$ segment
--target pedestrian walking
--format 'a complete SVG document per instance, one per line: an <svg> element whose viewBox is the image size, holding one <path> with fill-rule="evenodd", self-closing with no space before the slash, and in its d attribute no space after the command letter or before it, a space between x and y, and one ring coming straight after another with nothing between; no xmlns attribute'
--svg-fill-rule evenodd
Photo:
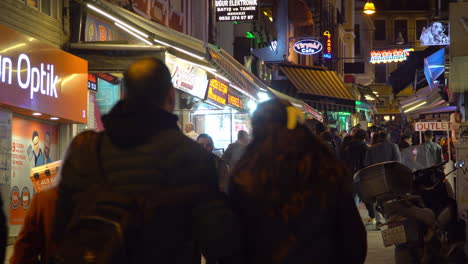
<svg viewBox="0 0 468 264"><path fill-rule="evenodd" d="M442 149L441 146L433 142L434 138L434 135L432 131L429 130L424 132L425 143L423 144L425 151L426 155L427 167L433 166L439 164L443 161L442 153Z"/></svg>
<svg viewBox="0 0 468 264"><path fill-rule="evenodd" d="M306 127L301 124L302 114L298 113L296 118L286 114L297 110L288 102L277 99L273 99L259 105L252 119L253 133L253 140L247 149L245 154L234 170L229 189L229 198L240 218L245 231L244 251L247 257L246 264L354 263L363 263L366 255L366 233L352 196L352 184L350 175L342 164L327 150L327 146Z"/></svg>
<svg viewBox="0 0 468 264"><path fill-rule="evenodd" d="M390 142L388 132L382 131L374 135L374 144L369 149L367 153L366 160L366 165L368 166L379 163L389 161L396 161L401 162L401 157L400 152L396 144Z"/></svg>
<svg viewBox="0 0 468 264"><path fill-rule="evenodd" d="M334 140L332 132L328 130L326 130L320 134L320 137L323 141L328 147L331 152L332 153L337 157L338 157L339 151L336 149L338 149L337 145Z"/></svg>
<svg viewBox="0 0 468 264"><path fill-rule="evenodd" d="M412 145L412 135L406 134L405 134L401 136L400 143L398 145L400 152L407 148L411 147Z"/></svg>
<svg viewBox="0 0 468 264"><path fill-rule="evenodd" d="M84 210L74 210L86 208L76 200L97 186L96 197L110 199L116 196L115 203L133 201L130 205L122 206L113 212L119 212L127 222L119 222L121 232L114 237L124 237L124 241L116 239L108 240L110 244L100 245L103 250L110 249L104 253L124 255L129 263L162 263L183 264L200 263L201 253L208 258L225 263L242 263L240 252L240 228L232 211L228 207L223 195L218 188L214 157L194 141L184 135L177 126L177 117L171 113L174 109L175 101L175 92L171 82L171 75L164 62L154 58L145 58L137 61L130 66L125 74L124 96L102 120L106 131L100 133L86 131L74 138L64 159L58 191L58 197L54 225L54 237L60 244L59 252L66 252L65 246L86 234L81 232L79 227L85 228L89 226L69 226L77 221L87 221L81 217L75 218L76 213L83 214ZM102 239L101 234L113 234L112 228L92 233L93 237ZM85 248L86 259L95 259L97 250ZM119 246L123 242L126 247L114 253L112 245ZM93 219L94 224L109 221L98 221L103 218L99 215ZM77 241L91 246L95 241ZM102 192L99 188L105 189L108 197L101 197ZM103 207L113 209L112 204L104 203ZM75 237L70 237L71 231L78 231ZM72 254L78 249L69 248ZM91 232L92 225L86 232ZM134 221L137 225L131 225Z"/></svg>
<svg viewBox="0 0 468 264"><path fill-rule="evenodd" d="M35 194L32 200L29 208L24 219L24 223L15 243L12 257L10 259L10 264L41 263L45 264L52 263L51 261L56 251L56 244L52 238L52 223L55 213L55 205L57 198L57 190L55 187L48 190L42 191Z"/></svg>
<svg viewBox="0 0 468 264"><path fill-rule="evenodd" d="M218 173L218 180L219 186L221 191L226 192L227 192L227 187L229 172L229 168L227 164L224 159L221 158L214 154L211 154L214 156L215 164L216 169ZM207 134L200 134L197 139L197 143L201 145L204 149L210 153L212 153L214 148L214 142L212 138L212 137Z"/></svg>
<svg viewBox="0 0 468 264"><path fill-rule="evenodd" d="M374 143L368 150L366 156L366 166L370 166L379 163L390 161L401 161L401 155L397 145L390 142L388 133L384 131L379 132L375 133L373 139ZM367 223L372 224L381 224L381 217L379 213L375 211L375 203L365 203L366 207L369 213L370 221Z"/></svg>
<svg viewBox="0 0 468 264"><path fill-rule="evenodd" d="M224 153L223 152L222 158L229 164L230 168L234 168L239 160L240 160L245 151L246 147L249 143L249 136L248 132L244 130L239 130L237 136L237 141L229 145Z"/></svg>
<svg viewBox="0 0 468 264"><path fill-rule="evenodd" d="M343 152L342 159L352 173L353 174L365 167L366 156L368 148L365 142L367 138L367 132L362 129L358 129L356 132L354 137L351 137L351 142L343 148Z"/></svg>

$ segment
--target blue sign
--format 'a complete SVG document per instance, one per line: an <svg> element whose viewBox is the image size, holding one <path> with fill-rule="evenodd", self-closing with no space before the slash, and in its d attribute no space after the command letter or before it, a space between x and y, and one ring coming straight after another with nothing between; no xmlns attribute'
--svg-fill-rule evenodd
<svg viewBox="0 0 468 264"><path fill-rule="evenodd" d="M323 54L323 57L329 59L333 58L332 57L332 55L328 53Z"/></svg>
<svg viewBox="0 0 468 264"><path fill-rule="evenodd" d="M319 41L310 39L305 39L307 40L302 40L295 43L293 47L296 52L302 55L313 55L318 53L323 50L323 46Z"/></svg>

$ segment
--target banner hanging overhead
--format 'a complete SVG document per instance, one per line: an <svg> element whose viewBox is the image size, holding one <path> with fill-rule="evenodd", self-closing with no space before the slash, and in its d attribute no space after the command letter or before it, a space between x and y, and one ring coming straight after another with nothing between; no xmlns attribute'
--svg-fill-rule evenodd
<svg viewBox="0 0 468 264"><path fill-rule="evenodd" d="M258 20L258 5L257 0L215 0L216 14L216 21L247 21Z"/></svg>

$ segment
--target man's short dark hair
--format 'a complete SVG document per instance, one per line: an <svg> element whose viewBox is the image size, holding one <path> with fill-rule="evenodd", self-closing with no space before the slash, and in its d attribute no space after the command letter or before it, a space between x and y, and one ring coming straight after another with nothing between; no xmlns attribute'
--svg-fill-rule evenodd
<svg viewBox="0 0 468 264"><path fill-rule="evenodd" d="M201 133L203 134L201 134L197 137L197 141L200 139L208 139L213 145L214 143L214 142L212 138L212 137L207 134Z"/></svg>
<svg viewBox="0 0 468 264"><path fill-rule="evenodd" d="M248 137L248 133L244 130L239 130L237 136L238 140L244 138Z"/></svg>
<svg viewBox="0 0 468 264"><path fill-rule="evenodd" d="M366 140L368 135L367 131L363 129L358 129L355 134L354 137L355 139L360 140Z"/></svg>
<svg viewBox="0 0 468 264"><path fill-rule="evenodd" d="M424 132L425 137L432 138L434 135L432 131L428 130Z"/></svg>
<svg viewBox="0 0 468 264"><path fill-rule="evenodd" d="M164 62L156 58L146 58L137 61L131 65L125 73L124 86L125 95L128 100L142 104L152 102L158 105L162 105L172 85L170 72Z"/></svg>
<svg viewBox="0 0 468 264"><path fill-rule="evenodd" d="M402 141L412 138L412 135L408 134L403 134L401 137L401 141Z"/></svg>
<svg viewBox="0 0 468 264"><path fill-rule="evenodd" d="M32 134L32 139L33 141L35 137L39 137L39 135L37 131L35 129Z"/></svg>

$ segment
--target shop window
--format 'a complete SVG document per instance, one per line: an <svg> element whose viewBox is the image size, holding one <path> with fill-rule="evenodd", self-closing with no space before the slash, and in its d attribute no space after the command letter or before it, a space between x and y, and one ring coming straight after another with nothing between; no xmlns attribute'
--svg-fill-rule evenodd
<svg viewBox="0 0 468 264"><path fill-rule="evenodd" d="M395 20L394 23L394 40L396 44L403 44L407 43L408 39L408 31L407 20Z"/></svg>
<svg viewBox="0 0 468 264"><path fill-rule="evenodd" d="M50 16L54 18L58 18L60 14L60 11L61 1L55 0L20 0L28 6L34 8L44 14Z"/></svg>
<svg viewBox="0 0 468 264"><path fill-rule="evenodd" d="M28 6L36 8L39 8L39 0L27 0L26 2Z"/></svg>
<svg viewBox="0 0 468 264"><path fill-rule="evenodd" d="M386 64L376 64L374 65L375 83L386 83L387 74L386 69Z"/></svg>
<svg viewBox="0 0 468 264"><path fill-rule="evenodd" d="M182 0L171 0L171 6L172 10L173 10L180 13L183 11L183 5Z"/></svg>
<svg viewBox="0 0 468 264"><path fill-rule="evenodd" d="M428 23L426 19L419 19L421 20L416 20L416 34L415 39L418 40L419 40L420 37L422 33L424 27L428 27L427 26Z"/></svg>
<svg viewBox="0 0 468 264"><path fill-rule="evenodd" d="M374 23L375 28L374 35L374 40L380 41L385 40L386 40L386 21L384 20L375 20Z"/></svg>
<svg viewBox="0 0 468 264"><path fill-rule="evenodd" d="M360 38L360 26L359 24L355 24L355 31L354 29L355 37L355 55L357 56L361 55Z"/></svg>
<svg viewBox="0 0 468 264"><path fill-rule="evenodd" d="M100 78L98 78L98 82L97 84L98 88L98 92L96 95L96 102L98 105L101 115L107 114L111 109L117 102L121 97L121 88L120 84L114 84L106 81Z"/></svg>
<svg viewBox="0 0 468 264"><path fill-rule="evenodd" d="M48 1L46 0L44 1L45 0L41 1L41 12L47 15L51 16L52 12L51 8L52 8L50 0Z"/></svg>

